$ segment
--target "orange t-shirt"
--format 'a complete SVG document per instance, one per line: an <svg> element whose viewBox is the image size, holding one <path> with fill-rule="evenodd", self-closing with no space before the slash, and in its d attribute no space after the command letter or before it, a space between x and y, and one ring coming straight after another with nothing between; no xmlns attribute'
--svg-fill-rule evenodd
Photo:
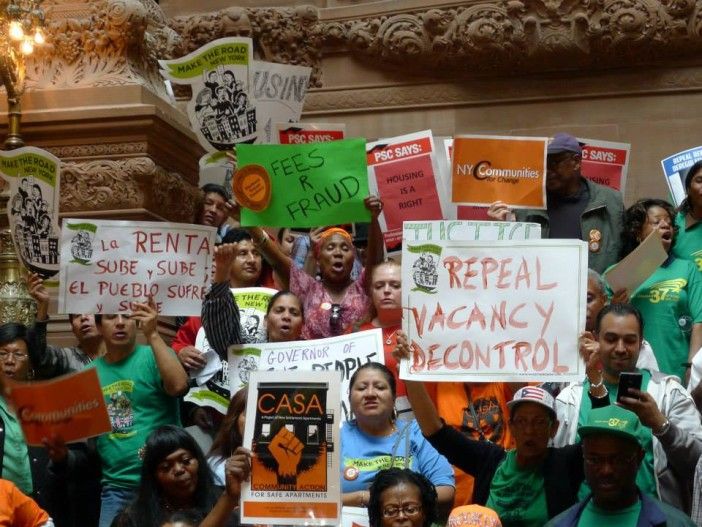
<svg viewBox="0 0 702 527"><path fill-rule="evenodd" d="M513 448L513 438L508 425L509 413L506 403L512 399L514 391L509 383L454 383L440 382L427 387L439 414L447 424L456 428L475 440L488 440L507 449ZM454 506L472 503L473 478L454 466L456 481L456 493Z"/></svg>
<svg viewBox="0 0 702 527"><path fill-rule="evenodd" d="M7 480L0 479L0 527L40 527L50 520L49 515L37 505L35 501L21 492L13 483Z"/></svg>

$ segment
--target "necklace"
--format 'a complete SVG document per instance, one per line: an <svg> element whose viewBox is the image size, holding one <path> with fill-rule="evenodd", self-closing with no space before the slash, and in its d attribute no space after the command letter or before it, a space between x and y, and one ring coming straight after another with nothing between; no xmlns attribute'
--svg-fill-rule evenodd
<svg viewBox="0 0 702 527"><path fill-rule="evenodd" d="M398 330L396 329L390 332L386 332L386 328L383 328L383 337L386 345L391 345L392 343L393 338L397 332Z"/></svg>

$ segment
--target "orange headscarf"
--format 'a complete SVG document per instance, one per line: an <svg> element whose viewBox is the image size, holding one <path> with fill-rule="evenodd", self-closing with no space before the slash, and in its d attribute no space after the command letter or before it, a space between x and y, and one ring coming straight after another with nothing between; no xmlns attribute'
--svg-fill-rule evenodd
<svg viewBox="0 0 702 527"><path fill-rule="evenodd" d="M343 237L353 247L353 241L351 235L345 230L341 228L337 227L332 227L327 229L320 234L320 238L318 243L314 246L314 254L316 259L319 255L319 252L323 243L325 239L333 235L337 234Z"/></svg>

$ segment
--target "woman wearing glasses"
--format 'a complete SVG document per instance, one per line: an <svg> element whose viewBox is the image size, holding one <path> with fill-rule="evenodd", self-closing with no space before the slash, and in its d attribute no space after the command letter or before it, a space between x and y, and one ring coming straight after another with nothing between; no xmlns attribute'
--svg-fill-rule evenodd
<svg viewBox="0 0 702 527"><path fill-rule="evenodd" d="M341 430L341 475L342 501L344 505L365 507L369 502L369 487L379 470L393 467L410 468L428 478L436 488L439 505L447 514L453 504L454 490L454 475L448 461L434 449L423 436L416 421L397 420L394 409L396 394L395 379L387 367L379 363L371 362L356 370L350 380L349 400L354 419L344 424Z"/></svg>
<svg viewBox="0 0 702 527"><path fill-rule="evenodd" d="M431 482L425 476L408 469L390 468L379 471L370 488L370 497L367 507L370 527L394 527L400 524L407 527L430 527L437 517L437 493Z"/></svg>
<svg viewBox="0 0 702 527"><path fill-rule="evenodd" d="M548 448L549 442L555 435L559 424L556 418L554 398L542 388L530 386L519 389L507 405L511 412L509 424L517 448L509 451L489 441L476 441L442 422L422 382L406 380L407 393L421 431L430 443L453 464L475 478L473 502L495 510L505 527L542 527L548 520L577 502L577 492L584 478L581 445L573 445L561 448ZM401 331L397 338L396 359L409 358L410 352L406 337ZM603 397L601 401L593 398L593 407L607 404Z"/></svg>

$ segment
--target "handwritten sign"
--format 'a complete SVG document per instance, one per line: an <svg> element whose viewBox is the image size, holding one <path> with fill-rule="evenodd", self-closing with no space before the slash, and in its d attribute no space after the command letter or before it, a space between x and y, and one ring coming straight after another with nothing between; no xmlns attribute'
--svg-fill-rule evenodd
<svg viewBox="0 0 702 527"><path fill-rule="evenodd" d="M587 244L578 240L544 240L469 242L434 240L430 242L405 242L403 246L402 269L404 318L403 326L415 348L411 359L402 363L401 378L420 380L472 381L540 381L556 379L560 382L579 379L584 371L577 354L578 335L584 326L587 277Z"/></svg>
<svg viewBox="0 0 702 527"><path fill-rule="evenodd" d="M25 147L9 151L0 151L0 176L9 186L10 199L7 209L9 223L15 248L23 263L30 271L38 273L45 278L55 275L59 270L59 227L58 223L60 188L60 160L51 153L35 147Z"/></svg>
<svg viewBox="0 0 702 527"><path fill-rule="evenodd" d="M345 420L349 418L350 408L348 401L349 385L350 378L359 367L369 362L377 362L384 363L384 354L382 340L382 330L374 329L331 338L303 341L231 346L229 350L229 365L228 372L231 394L248 384L250 372L258 370L290 370L311 371L336 370L341 377L342 411Z"/></svg>
<svg viewBox="0 0 702 527"><path fill-rule="evenodd" d="M677 208L687 196L684 183L689 168L698 161L702 161L702 146L698 146L690 149L679 152L662 160L661 163L666 181L668 187L674 203Z"/></svg>
<svg viewBox="0 0 702 527"><path fill-rule="evenodd" d="M345 124L323 123L324 124L306 123L286 123L276 123L277 135L279 144L304 144L326 142L341 140L345 139Z"/></svg>
<svg viewBox="0 0 702 527"><path fill-rule="evenodd" d="M312 69L308 67L260 61L254 61L253 88L253 96L256 101L257 133L257 142L268 144L272 143L276 134L275 123L286 122L295 122L300 119Z"/></svg>
<svg viewBox="0 0 702 527"><path fill-rule="evenodd" d="M191 126L202 146L210 152L229 149L240 142L250 142L256 140L256 110L252 87L253 42L250 38L236 37L229 37L212 41L183 57L171 60L159 60L162 76L175 83L191 85L193 95L186 107Z"/></svg>
<svg viewBox="0 0 702 527"><path fill-rule="evenodd" d="M582 153L581 173L585 178L623 193L625 192L631 146L630 144L590 139L577 139L583 144Z"/></svg>
<svg viewBox="0 0 702 527"><path fill-rule="evenodd" d="M439 220L445 218L440 193L440 185L437 179L438 165L434 152L434 145L431 131L424 131L397 137L384 139L366 145L369 180L372 188L384 202L384 207L379 219L387 251L398 250L402 241L402 222L408 220Z"/></svg>
<svg viewBox="0 0 702 527"><path fill-rule="evenodd" d="M212 251L215 240L215 228L188 224L74 219L64 219L61 234L61 262L59 296L59 313L114 313L131 311L133 302L144 302L148 294L153 296L161 316L200 315L201 305L212 274Z"/></svg>
<svg viewBox="0 0 702 527"><path fill-rule="evenodd" d="M249 480L243 484L241 499L241 523L246 524L305 525L324 525L337 524L340 514L340 491L339 466L340 438L338 422L340 418L338 377L332 372L279 372L257 371L252 373L247 398L246 424L243 444L252 451L251 474Z"/></svg>
<svg viewBox="0 0 702 527"><path fill-rule="evenodd" d="M237 150L239 170L251 164L261 165L268 171L272 184L272 195L268 208L260 213L242 207L241 222L243 226L294 227L314 227L333 224L370 221L370 214L363 202L368 193L368 182L365 151L365 142L362 138L324 143L300 145L238 145Z"/></svg>
<svg viewBox="0 0 702 527"><path fill-rule="evenodd" d="M515 222L486 221L443 220L423 222L407 221L403 223L403 239L408 242L440 240L445 241L487 241L541 239L541 227L538 223Z"/></svg>
<svg viewBox="0 0 702 527"><path fill-rule="evenodd" d="M27 443L33 446L42 446L42 439L56 434L68 442L72 442L89 438L111 431L111 425L96 371L93 367L85 370L46 381L23 383L7 381L11 389L11 398Z"/></svg>
<svg viewBox="0 0 702 527"><path fill-rule="evenodd" d="M453 144L452 161L452 202L467 205L488 205L499 200L513 207L545 209L546 138L534 137L515 137L466 135L455 137Z"/></svg>

